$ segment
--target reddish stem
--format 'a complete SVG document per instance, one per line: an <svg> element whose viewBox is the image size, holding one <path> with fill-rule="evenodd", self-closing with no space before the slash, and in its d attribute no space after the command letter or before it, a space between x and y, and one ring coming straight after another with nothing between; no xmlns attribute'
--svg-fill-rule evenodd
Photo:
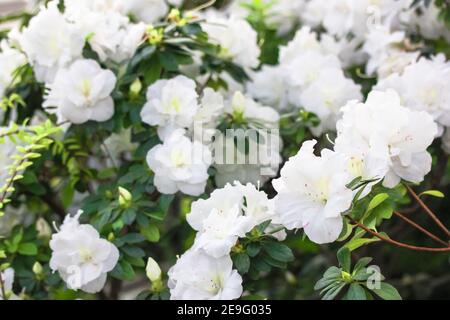
<svg viewBox="0 0 450 320"><path fill-rule="evenodd" d="M387 238L374 231L370 229L364 225L353 219L349 218L351 222L379 239L393 245L403 248L416 251L437 252L450 252L450 247L442 248L437 248L423 247L415 246L396 241L389 238Z"/></svg>
<svg viewBox="0 0 450 320"><path fill-rule="evenodd" d="M449 246L449 244L444 241L427 230L413 221L406 217L402 214L398 212L394 211L393 213L409 224L436 241L444 245L445 246Z"/></svg>
<svg viewBox="0 0 450 320"><path fill-rule="evenodd" d="M420 198L413 190L410 186L406 185L405 185L409 192L417 202L433 220L446 234L449 238L450 236L450 232L439 219L432 211Z"/></svg>

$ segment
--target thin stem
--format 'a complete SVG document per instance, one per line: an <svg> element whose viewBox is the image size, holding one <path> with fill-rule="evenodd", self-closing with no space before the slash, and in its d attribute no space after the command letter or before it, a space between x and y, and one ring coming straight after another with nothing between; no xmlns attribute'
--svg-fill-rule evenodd
<svg viewBox="0 0 450 320"><path fill-rule="evenodd" d="M3 203L5 201L6 197L8 194L8 189L12 186L14 182L14 178L17 176L18 172L19 171L15 170L12 175L9 179L9 180L3 193L1 196L0 201L0 203ZM17 167L20 167L25 161L25 159L23 159L18 163Z"/></svg>
<svg viewBox="0 0 450 320"><path fill-rule="evenodd" d="M450 247L442 248L438 248L422 247L410 245L387 238L372 230L355 220L350 218L347 218L355 225L356 225L379 239L388 243L395 246L407 249L416 251L435 252L450 252Z"/></svg>
<svg viewBox="0 0 450 320"><path fill-rule="evenodd" d="M411 194L418 203L425 211L434 221L446 234L449 238L450 236L450 232L439 219L432 211L420 198L413 190L410 186L406 185L405 185L410 194Z"/></svg>
<svg viewBox="0 0 450 320"><path fill-rule="evenodd" d="M406 217L402 214L398 212L394 211L393 213L400 218L409 224L428 236L438 242L444 245L445 246L449 246L449 244L444 241L427 230L410 219Z"/></svg>

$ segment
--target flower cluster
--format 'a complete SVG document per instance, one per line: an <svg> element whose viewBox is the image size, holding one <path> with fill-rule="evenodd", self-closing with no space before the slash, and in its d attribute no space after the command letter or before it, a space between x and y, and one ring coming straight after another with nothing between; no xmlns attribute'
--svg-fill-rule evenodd
<svg viewBox="0 0 450 320"><path fill-rule="evenodd" d="M361 87L344 75L343 64L340 59L343 50L341 44L329 36L322 36L320 40L315 32L306 26L297 32L293 40L280 49L280 64L276 66L266 66L254 75L253 80L248 85L248 91L257 99L269 105L275 105L280 110L289 110L293 108L303 108L308 111L315 113L321 121L320 126L311 129L318 136L327 131L334 130L339 114L340 107L350 100L355 99L362 100Z"/></svg>
<svg viewBox="0 0 450 320"><path fill-rule="evenodd" d="M49 244L52 251L52 256L50 262L50 268L54 271L58 271L62 279L66 282L68 287L75 290L80 289L89 293L95 293L100 291L104 287L107 277L107 273L113 269L117 263L119 258L119 251L114 245L106 240L100 238L98 231L89 224L80 224L78 220L83 212L81 210L74 216L67 215L57 233L53 234Z"/></svg>
<svg viewBox="0 0 450 320"><path fill-rule="evenodd" d="M274 209L274 202L268 199L267 195L251 184L243 185L236 181L234 185L228 184L223 188L212 192L210 198L205 200L201 199L192 204L191 211L187 216L187 221L197 233L193 247L181 256L169 272L169 285L172 299L211 299L222 300L239 298L242 293L241 276L232 267L230 255L231 250L236 244L239 238L244 238L247 233L263 222L270 221L273 229L279 222L279 218ZM285 236L284 231L279 231L278 236L281 241ZM196 267L190 267L194 262Z"/></svg>
<svg viewBox="0 0 450 320"><path fill-rule="evenodd" d="M235 149L233 137L229 137L215 134L222 121L229 120L237 124L255 128L272 129L278 129L279 114L272 108L260 105L250 98L246 97L240 92L235 92L231 99L226 99L219 93L207 88L200 98L197 92L197 86L194 81L184 76L178 76L168 80L158 80L147 89L147 101L141 112L141 117L143 122L157 127L158 136L164 142L150 150L147 156L147 161L150 167L155 173L155 185L161 193L172 194L180 190L185 194L194 195L199 195L204 192L208 175L207 171L213 161L211 151L215 150L216 183L222 186L235 180L255 183L264 182L266 177L275 175L281 161L278 150L265 150L272 147L268 142L260 141L258 147L269 152L260 152L268 157L254 164L248 162L238 163L234 159L229 163L219 157L221 151L232 145L232 154L237 154L237 158L246 156L241 150ZM261 176L261 164L270 166L269 170ZM215 135L216 140L212 141Z"/></svg>
<svg viewBox="0 0 450 320"><path fill-rule="evenodd" d="M347 186L356 178L377 182L383 179L383 185L389 188L395 187L401 180L420 183L431 169L431 156L427 151L437 133L437 126L429 114L408 109L401 105L399 96L394 90L384 92L372 91L364 104L352 100L342 109L343 117L337 124L338 135L335 142L334 151L323 149L320 157L314 155L315 140L305 142L297 155L289 159L281 171L281 177L273 182L274 187L278 193L276 200L276 209L281 218L281 223L289 229L303 228L310 239L317 243L326 243L335 241L340 235L343 225L342 215L350 209L355 193ZM360 197L367 195L373 183L365 185Z"/></svg>

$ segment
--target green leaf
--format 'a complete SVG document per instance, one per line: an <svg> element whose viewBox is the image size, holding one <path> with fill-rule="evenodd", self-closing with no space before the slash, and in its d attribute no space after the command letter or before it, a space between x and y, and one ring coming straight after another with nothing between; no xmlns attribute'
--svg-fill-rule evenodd
<svg viewBox="0 0 450 320"><path fill-rule="evenodd" d="M149 61L149 63L146 63L144 68L144 78L147 85L149 85L153 83L160 78L162 70L162 68L161 64L156 56L153 56Z"/></svg>
<svg viewBox="0 0 450 320"><path fill-rule="evenodd" d="M145 255L145 251L138 247L127 246L123 246L122 248L121 246L121 250L131 257L140 258L144 257Z"/></svg>
<svg viewBox="0 0 450 320"><path fill-rule="evenodd" d="M159 60L162 66L168 71L178 71L178 63L176 58L174 54L170 52L164 51L166 52L159 52L158 55Z"/></svg>
<svg viewBox="0 0 450 320"><path fill-rule="evenodd" d="M366 281L371 277L372 273L367 270L369 269L364 267L354 271L352 275L352 279L356 281Z"/></svg>
<svg viewBox="0 0 450 320"><path fill-rule="evenodd" d="M158 242L160 238L160 234L159 230L155 225L151 224L148 225L140 228L141 232L148 241L153 242Z"/></svg>
<svg viewBox="0 0 450 320"><path fill-rule="evenodd" d="M260 224L256 227L257 229L260 233L264 233L267 228L271 223L271 220L266 220L268 221L265 221Z"/></svg>
<svg viewBox="0 0 450 320"><path fill-rule="evenodd" d="M138 233L130 233L126 235L122 237L120 239L126 243L131 244L139 243L145 241L145 237Z"/></svg>
<svg viewBox="0 0 450 320"><path fill-rule="evenodd" d="M370 202L368 206L367 211L368 212L372 210L378 206L390 197L389 196L387 193L379 193L381 194L377 194Z"/></svg>
<svg viewBox="0 0 450 320"><path fill-rule="evenodd" d="M355 265L354 270L353 268L353 273L354 273L362 269L363 268L367 267L367 266L373 259L370 257L362 257L364 258L359 259Z"/></svg>
<svg viewBox="0 0 450 320"><path fill-rule="evenodd" d="M136 217L137 214L135 210L130 208L125 210L122 216L122 220L124 224L129 225L130 225L135 221Z"/></svg>
<svg viewBox="0 0 450 320"><path fill-rule="evenodd" d="M264 272L268 272L271 270L271 266L267 263L263 257L258 256L258 257L253 260L252 261L252 268L254 267L257 271Z"/></svg>
<svg viewBox="0 0 450 320"><path fill-rule="evenodd" d="M331 287L325 294L322 298L322 300L333 300L346 285L346 283L341 283Z"/></svg>
<svg viewBox="0 0 450 320"><path fill-rule="evenodd" d="M369 243L380 241L381 240L375 237L373 238L358 238L350 240L345 246L347 248L351 251L353 251L359 248L364 245L368 244Z"/></svg>
<svg viewBox="0 0 450 320"><path fill-rule="evenodd" d="M381 223L383 219L390 219L392 216L394 209L390 203L386 202L381 204L376 208L374 209L372 213L376 218L376 224L377 224Z"/></svg>
<svg viewBox="0 0 450 320"><path fill-rule="evenodd" d="M284 262L277 260L266 254L263 255L264 262L268 264L268 265L276 268L285 269L287 266L286 262Z"/></svg>
<svg viewBox="0 0 450 320"><path fill-rule="evenodd" d="M350 287L345 296L346 299L349 300L366 300L366 296L364 288L360 285L356 283L352 283L350 286Z"/></svg>
<svg viewBox="0 0 450 320"><path fill-rule="evenodd" d="M18 248L18 252L23 255L28 255L30 256L37 255L38 251L38 250L37 246L33 243L21 243Z"/></svg>
<svg viewBox="0 0 450 320"><path fill-rule="evenodd" d="M435 190L427 190L429 191L422 192L419 196L427 195L439 198L444 198L445 196L441 191Z"/></svg>
<svg viewBox="0 0 450 320"><path fill-rule="evenodd" d="M329 268L324 272L323 278L328 278L326 279L335 278L341 278L341 269L336 267L337 266L333 266Z"/></svg>
<svg viewBox="0 0 450 320"><path fill-rule="evenodd" d="M111 274L118 279L130 281L134 279L135 277L135 273L132 266L129 262L123 260L118 263L114 269Z"/></svg>
<svg viewBox="0 0 450 320"><path fill-rule="evenodd" d="M164 214L167 213L168 210L174 198L174 195L162 195L160 198L159 202L159 206L161 210L162 210Z"/></svg>
<svg viewBox="0 0 450 320"><path fill-rule="evenodd" d="M381 282L380 287L379 289L370 289L381 298L385 300L402 300L402 299L396 288L389 284L384 282Z"/></svg>
<svg viewBox="0 0 450 320"><path fill-rule="evenodd" d="M234 264L236 268L240 274L243 274L247 273L250 267L250 259L248 255L244 253L237 253L233 258Z"/></svg>
<svg viewBox="0 0 450 320"><path fill-rule="evenodd" d="M253 242L248 245L246 249L246 253L251 257L255 257L259 254L261 250L261 246L257 243Z"/></svg>
<svg viewBox="0 0 450 320"><path fill-rule="evenodd" d="M271 257L276 260L283 262L289 262L294 260L294 256L290 248L283 244L273 241L275 242L270 242L264 243L263 247L266 253Z"/></svg>
<svg viewBox="0 0 450 320"><path fill-rule="evenodd" d="M343 228L339 237L337 240L338 242L344 241L352 234L354 226L348 222L345 222Z"/></svg>
<svg viewBox="0 0 450 320"><path fill-rule="evenodd" d="M314 290L321 290L325 288L333 283L338 283L342 282L339 276L336 278L322 278L318 281L317 282L314 287Z"/></svg>
<svg viewBox="0 0 450 320"><path fill-rule="evenodd" d="M339 263L343 270L344 271L349 273L350 272L351 264L351 255L350 251L348 247L343 247L337 252L337 256Z"/></svg>
<svg viewBox="0 0 450 320"><path fill-rule="evenodd" d="M141 267L145 267L145 261L141 258L137 258L129 256L125 256L127 257L125 258L132 266Z"/></svg>

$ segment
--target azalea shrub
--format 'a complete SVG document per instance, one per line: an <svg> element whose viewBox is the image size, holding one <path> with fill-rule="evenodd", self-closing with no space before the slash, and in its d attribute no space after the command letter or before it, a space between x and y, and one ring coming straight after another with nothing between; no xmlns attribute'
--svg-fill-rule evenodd
<svg viewBox="0 0 450 320"><path fill-rule="evenodd" d="M449 297L450 209L445 197L449 190L450 107L450 6L447 1L393 0L248 0L220 1L142 0L31 0L22 11L0 16L0 299L170 299L174 300L289 299L345 299L356 300Z"/></svg>

